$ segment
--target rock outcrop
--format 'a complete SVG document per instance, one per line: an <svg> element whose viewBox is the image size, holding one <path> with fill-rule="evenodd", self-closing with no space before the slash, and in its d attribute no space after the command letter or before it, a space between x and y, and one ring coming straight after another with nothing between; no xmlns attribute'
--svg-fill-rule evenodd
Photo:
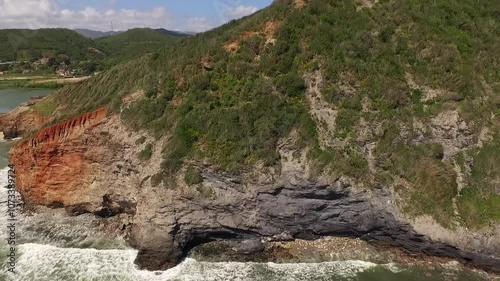
<svg viewBox="0 0 500 281"><path fill-rule="evenodd" d="M18 189L26 203L31 203L52 206L58 206L73 205L78 202L88 202L83 198L79 198L81 192L77 191L89 180L88 176L92 174L92 160L86 157L86 153L96 148L98 139L94 138L88 139L85 135L85 131L100 122L106 115L106 107L93 112L81 115L64 122L43 129L30 138L16 145L12 150L10 155L19 170L24 171L18 175Z"/></svg>
<svg viewBox="0 0 500 281"><path fill-rule="evenodd" d="M0 115L0 130L3 134L5 139L13 139L24 135L29 133L35 129L40 127L49 120L49 117L44 116L36 111L32 111L27 104L18 107L10 113Z"/></svg>
<svg viewBox="0 0 500 281"><path fill-rule="evenodd" d="M411 225L400 221L390 211L390 195L381 190L373 192L369 191L358 191L341 179L331 183L323 183L302 179L292 182L283 178L276 185L250 185L242 192L242 187L223 178L213 181L217 176L205 170L203 177L217 183L214 192L221 195L215 199L190 199L179 197L175 199L170 199L168 204L161 205L153 219L158 223L154 226L141 220L132 226L131 238L134 246L140 249L136 262L140 267L148 269L169 268L184 255L186 251L199 244L219 239L237 239L246 240L263 239L280 241L298 238L303 239L315 239L325 236L359 237L365 240L404 248L414 253L453 258L467 264L498 272L500 268L500 258L494 255L499 249L493 249L489 252L477 253L462 250L452 245L433 241L414 231Z"/></svg>
<svg viewBox="0 0 500 281"><path fill-rule="evenodd" d="M198 245L218 239L284 241L296 239L314 239L326 236L358 237L368 241L401 247L413 253L453 258L469 265L500 273L500 245L493 244L492 248L471 249L446 241L435 241L415 231L411 224L401 218L390 191L383 189L362 190L358 188L347 178L327 179L312 179L299 160L287 157L287 145L280 146L282 157L281 171L271 179L262 175L255 177L237 176L216 172L212 167L195 163L203 179L203 183L189 187L180 180L176 184L176 188L155 187L149 178L160 170L161 156L161 145L154 147L152 158L146 163L140 161L137 156L149 140L147 136L145 145L137 145L138 134L129 132L117 116L106 117L105 107L44 129L29 139L16 145L9 156L18 169L18 188L26 203L65 208L71 216L91 212L103 218L128 213L132 218L130 222L130 243L140 250L136 262L141 268L153 270L170 268L176 264L189 250ZM250 253L259 247L255 242L242 248Z"/></svg>

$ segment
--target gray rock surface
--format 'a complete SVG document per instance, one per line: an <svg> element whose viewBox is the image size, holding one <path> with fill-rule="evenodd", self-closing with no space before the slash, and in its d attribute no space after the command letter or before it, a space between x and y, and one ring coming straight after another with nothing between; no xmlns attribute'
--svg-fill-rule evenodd
<svg viewBox="0 0 500 281"><path fill-rule="evenodd" d="M493 250L474 253L461 250L451 245L431 241L423 235L416 233L409 224L399 221L387 208L388 195L381 191L372 192L355 190L340 180L330 184L321 184L310 181L305 181L294 184L279 184L272 186L260 186L258 190L249 190L245 192L239 192L231 186L220 186L231 195L215 200L192 199L181 199L173 204L164 207L162 215L165 219L165 225L152 229L141 222L133 226L132 244L141 250L135 262L142 268L153 270L168 268L175 264L194 246L217 239L232 239L241 240L254 239L287 240L291 238L316 239L325 236L342 236L357 237L369 241L403 248L413 253L453 258L465 264L482 268L489 271L500 272L500 259Z"/></svg>

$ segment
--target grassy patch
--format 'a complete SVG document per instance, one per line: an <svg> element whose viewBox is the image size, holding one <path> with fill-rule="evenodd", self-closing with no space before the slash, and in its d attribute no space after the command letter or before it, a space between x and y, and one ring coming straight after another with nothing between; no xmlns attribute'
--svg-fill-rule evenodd
<svg viewBox="0 0 500 281"><path fill-rule="evenodd" d="M389 125L385 130L378 143L375 150L375 154L381 168L386 171L391 175L392 179L386 177L382 178L386 185L394 181L396 176L402 177L411 185L410 189L397 188L400 195L405 199L404 204L406 212L414 216L426 214L435 218L438 222L444 226L449 226L454 216L453 209L453 199L457 194L456 174L450 161L443 161L443 147L439 144L434 143L415 145L409 145L403 142L399 137L399 133L398 128L394 125Z"/></svg>
<svg viewBox="0 0 500 281"><path fill-rule="evenodd" d="M457 195L456 176L450 163L444 163L434 158L422 158L416 164L414 177L412 181L414 189L410 191L410 201L407 202L406 209L410 214L417 215L427 214L432 216L442 225L450 227L451 220L454 216L453 209L453 198Z"/></svg>
<svg viewBox="0 0 500 281"><path fill-rule="evenodd" d="M145 136L141 136L140 138L136 140L135 144L138 145L144 144L146 140L146 137Z"/></svg>
<svg viewBox="0 0 500 281"><path fill-rule="evenodd" d="M146 161L150 159L152 155L152 144L147 144L145 148L140 152L139 152L138 156L140 160Z"/></svg>
<svg viewBox="0 0 500 281"><path fill-rule="evenodd" d="M184 177L185 182L189 185L189 186L198 184L204 181L202 177L201 174L197 168L193 167L188 167L186 170Z"/></svg>
<svg viewBox="0 0 500 281"><path fill-rule="evenodd" d="M459 210L461 217L468 226L478 228L487 225L491 223L500 221L500 196L496 191L500 182L500 143L497 142L487 145L475 152L473 156L473 161L474 165L471 168L471 175L466 180L467 187L462 190L458 199Z"/></svg>
<svg viewBox="0 0 500 281"><path fill-rule="evenodd" d="M313 174L318 175L325 173L331 173L337 175L341 175L350 177L360 182L362 182L367 179L366 177L368 173L368 163L364 157L358 152L351 148L341 149L332 149L334 148L322 149L318 147L312 150L309 156L313 159Z"/></svg>
<svg viewBox="0 0 500 281"><path fill-rule="evenodd" d="M467 188L461 191L460 196L457 201L462 219L467 226L475 228L479 228L483 226L487 226L493 223L500 221L500 195L496 194L490 194L486 196L480 192L476 186Z"/></svg>
<svg viewBox="0 0 500 281"><path fill-rule="evenodd" d="M43 115L44 116L52 116L56 109L56 105L52 100L51 98L46 98L36 103L32 108L33 110Z"/></svg>

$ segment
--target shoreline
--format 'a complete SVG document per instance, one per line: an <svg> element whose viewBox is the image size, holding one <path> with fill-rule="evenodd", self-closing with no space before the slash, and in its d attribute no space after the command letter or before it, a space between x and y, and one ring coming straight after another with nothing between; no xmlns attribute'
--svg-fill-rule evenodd
<svg viewBox="0 0 500 281"><path fill-rule="evenodd" d="M265 249L261 253L270 253L275 259L259 260L252 260L260 255L251 252L240 254L251 258L250 260L239 260L234 253L243 248L237 245L243 242L227 241L215 241L195 247L177 266L169 270L151 271L138 271L147 274L167 274L175 271L191 260L197 263L218 266L228 263L234 264L243 263L267 266L299 266L312 267L320 265L327 266L338 263L361 264L371 264L370 268L381 268L395 273L402 272L423 272L429 277L438 274L450 273L457 276L464 274L470 274L482 279L471 279L496 281L500 280L498 275L464 265L453 259L431 257L424 255L417 256L411 255L396 247L386 247L373 245L359 238L337 237L324 237L314 240L299 240L280 242L267 241ZM115 235L119 235L115 231L120 222L115 218L111 220L93 217L86 214L86 221L97 221L94 226L98 233L105 232ZM70 221L69 216L65 215L62 209L50 209L45 207L24 205L22 215L31 216L45 213L60 214L52 218L58 222L58 217ZM201 247L213 253L212 257L217 256L219 260L211 259L210 255L205 257L195 256ZM87 248L61 247L35 243L42 246L57 247L61 251L85 250ZM213 247L219 243L223 248ZM35 208L29 211L30 207ZM84 219L81 215L79 219Z"/></svg>
<svg viewBox="0 0 500 281"><path fill-rule="evenodd" d="M383 216L384 220L380 221L369 214L366 214L370 228L357 229L360 225L347 217L344 221L349 221L353 224L342 226L342 223L338 224L333 224L323 231L323 235L327 234L336 234L340 235L344 233L351 236L362 236L364 240L377 241L385 241L388 237L394 241L393 245L385 246L393 248L407 246L405 247L416 252L421 251L424 259L436 256L429 253L446 254L456 257L460 257L464 261L477 259L478 262L486 262L485 267L492 263L485 256L481 256L475 253L466 252L452 246L446 244L425 239L409 230L408 226L399 224L396 220L387 214ZM265 196L269 196L273 199L267 201L271 202L275 200L278 195L287 196L291 202L303 207L310 207L311 215L317 214L314 211L315 206L306 205L312 201L306 200L311 196L310 192L313 192L314 198L321 198L325 203L334 206L340 205L343 213L353 212L357 214L362 210L367 210L367 205L373 208L374 204L369 204L373 199L362 194L351 194L345 190L337 191L337 195L330 198L325 198L323 193L324 188L316 183L303 182L304 184L296 188L278 192L272 190L268 192L261 192ZM238 236L252 233L257 236L260 233L265 233L264 228L258 231L250 232L244 229L228 229L222 228L220 229L206 230L198 235L205 235L209 238L214 238L210 235L220 235L221 231L226 231L228 235L234 235ZM186 237L179 235L175 237L181 243L193 243L197 239L189 240L192 235L197 235L196 229L188 228L183 232L178 232ZM297 224L302 225L310 225L310 220L300 221L296 224L283 220L283 228L292 230L297 228ZM294 233L293 237L312 237L311 239L318 238L317 233L309 233L309 228L305 227L301 232ZM152 261L148 259L153 255L147 253L141 257L144 258L141 262ZM377 218L386 213L377 212L380 210L374 207L373 212L378 214ZM158 245L162 247L170 247L158 239ZM223 209L214 211L216 215L222 215ZM263 221L272 221L277 218L272 216ZM385 228L381 230L377 226L384 226ZM341 229L337 229L338 226L346 227ZM212 204L212 202L207 201L206 204ZM334 223L330 220L324 222ZM181 227L181 225L176 225L174 227ZM352 206L358 204L360 207ZM263 208L263 210L268 210L268 208ZM186 249L178 248L182 251ZM469 264L469 268L474 268ZM370 235L376 235L371 238ZM292 194L285 193L292 192ZM450 260L456 260L452 258Z"/></svg>
<svg viewBox="0 0 500 281"><path fill-rule="evenodd" d="M421 254L413 254L400 247L374 244L357 238L327 236L314 240L298 240L283 242L266 242L263 251L253 254L246 259L242 258L245 254L238 255L236 243L229 241L214 241L194 248L187 256L198 261L217 262L247 262L289 264L312 264L341 261L360 261L367 262L382 266L392 264L399 267L412 266L433 270L450 266L456 266L457 270L468 270L491 280L500 280L500 275L495 273L487 272L481 269L466 265L452 258L438 257Z"/></svg>
<svg viewBox="0 0 500 281"><path fill-rule="evenodd" d="M73 77L69 78L54 76L37 76L1 77L0 75L0 90L15 89L57 89L69 84L80 83L78 82L84 81L90 78L90 76L80 77Z"/></svg>

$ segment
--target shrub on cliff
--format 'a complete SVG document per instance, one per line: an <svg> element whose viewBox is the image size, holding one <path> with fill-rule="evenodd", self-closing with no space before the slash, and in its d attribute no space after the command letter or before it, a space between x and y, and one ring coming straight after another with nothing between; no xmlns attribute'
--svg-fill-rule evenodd
<svg viewBox="0 0 500 281"><path fill-rule="evenodd" d="M191 186L191 185L195 185L201 183L203 180L201 174L197 168L193 167L188 167L186 170L185 174L184 179L186 183L187 184Z"/></svg>
<svg viewBox="0 0 500 281"><path fill-rule="evenodd" d="M152 144L147 144L145 148L139 153L138 157L142 160L146 161L150 159L152 155Z"/></svg>

